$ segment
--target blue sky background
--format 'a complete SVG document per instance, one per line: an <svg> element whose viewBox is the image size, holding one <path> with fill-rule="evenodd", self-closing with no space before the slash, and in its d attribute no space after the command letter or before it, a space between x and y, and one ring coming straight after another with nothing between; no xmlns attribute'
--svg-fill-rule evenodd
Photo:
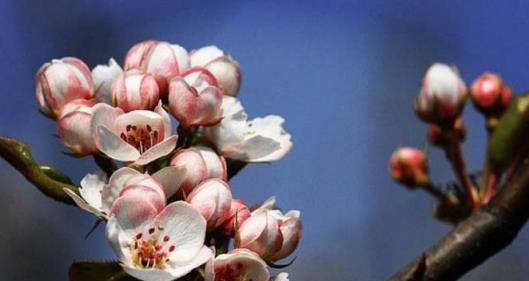
<svg viewBox="0 0 529 281"><path fill-rule="evenodd" d="M251 117L275 113L285 117L287 130L293 135L294 148L282 161L268 165L251 165L232 181L234 195L251 203L261 201L275 194L283 209L301 209L305 231L296 262L289 269L292 280L383 280L449 231L450 227L431 218L431 199L421 192L408 192L392 182L387 173L387 160L393 149L400 143L423 147L425 126L414 117L410 108L422 75L430 63L440 61L456 64L467 83L486 70L500 72L517 92L527 87L529 38L529 3L522 1L300 1L195 1L56 0L50 1L0 0L0 134L22 139L31 146L36 159L60 168L77 180L96 168L90 159L74 159L59 154L64 148L53 136L55 124L39 115L34 94L34 74L40 65L54 58L74 56L84 59L91 67L115 57L120 63L131 45L145 39L168 40L191 49L214 43L233 55L242 64L243 82L240 97ZM115 257L105 240L102 227L86 241L83 237L95 220L92 216L77 209L53 202L39 193L4 162L0 160L0 225L0 280L67 280L67 267L74 259L111 259ZM463 278L463 280L526 280L529 266L529 232L525 229L512 246ZM464 149L470 169L478 169L482 162L485 135L481 117L468 107L464 117L469 133ZM440 151L430 149L434 180L442 183L453 177Z"/></svg>

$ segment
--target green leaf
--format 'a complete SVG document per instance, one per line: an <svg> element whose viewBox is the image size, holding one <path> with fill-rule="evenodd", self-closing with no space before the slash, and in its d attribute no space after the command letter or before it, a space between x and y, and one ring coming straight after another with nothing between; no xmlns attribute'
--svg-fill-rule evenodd
<svg viewBox="0 0 529 281"><path fill-rule="evenodd" d="M516 98L512 101L500 120L497 127L491 137L488 150L491 163L495 170L500 170L505 169L524 145L526 145L527 139L529 132L529 93Z"/></svg>
<svg viewBox="0 0 529 281"><path fill-rule="evenodd" d="M69 271L69 280L72 281L133 281L137 280L124 272L122 268L118 262L104 261L78 261L71 264Z"/></svg>

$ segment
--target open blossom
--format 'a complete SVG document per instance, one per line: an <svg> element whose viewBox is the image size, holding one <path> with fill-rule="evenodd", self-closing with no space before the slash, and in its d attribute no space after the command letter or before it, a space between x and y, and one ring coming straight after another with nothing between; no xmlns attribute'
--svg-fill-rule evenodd
<svg viewBox="0 0 529 281"><path fill-rule="evenodd" d="M217 82L214 76L207 70L203 68L196 67L190 69L181 75L172 79L169 85L169 105L170 111L181 124L186 127L193 126L206 126L218 123L222 115L222 94L220 90L217 86Z"/></svg>
<svg viewBox="0 0 529 281"><path fill-rule="evenodd" d="M214 178L218 178L227 181L227 171L225 159L210 148L205 146L191 146L193 147L178 150L171 160L170 165L178 167L185 167L187 171L185 178L182 184L182 190L185 194L189 194L199 183L207 179Z"/></svg>
<svg viewBox="0 0 529 281"><path fill-rule="evenodd" d="M232 198L231 191L227 183L219 179L208 179L195 188L191 194L186 199L187 202L199 211L206 220L208 230L211 230L217 227L229 217L230 213L230 209Z"/></svg>
<svg viewBox="0 0 529 281"><path fill-rule="evenodd" d="M101 103L94 106L93 118L91 124L91 131L94 136L95 143L100 151L111 158L121 161L132 162L137 165L145 165L172 152L176 146L177 140L177 135L171 135L171 120L169 116L162 107L161 103L156 107L154 111L137 110L125 113L119 108L114 108L106 104Z"/></svg>
<svg viewBox="0 0 529 281"><path fill-rule="evenodd" d="M190 54L190 63L192 68L197 66L205 68L213 74L218 82L218 85L224 95L233 96L237 96L241 85L241 73L239 63L230 56L225 54L222 50L215 46L207 46L197 50L193 50Z"/></svg>
<svg viewBox="0 0 529 281"><path fill-rule="evenodd" d="M159 209L164 208L166 198L171 196L177 191L185 173L185 168L167 167L162 169L152 175L143 174L136 170L127 167L123 167L114 172L106 184L106 177L103 173L89 174L82 179L79 190L80 196L67 189L63 189L74 201L79 207L101 218L106 220L111 212L112 207L118 198L123 195L124 191L128 191L129 195L140 193L147 197L151 194Z"/></svg>
<svg viewBox="0 0 529 281"><path fill-rule="evenodd" d="M38 71L36 75L36 94L41 111L46 114L55 117L59 114L63 106L69 102L78 99L91 99L94 93L93 82L89 68L84 62L79 59L72 57L67 57L60 59L55 59L50 63L44 64Z"/></svg>
<svg viewBox="0 0 529 281"><path fill-rule="evenodd" d="M391 176L396 180L410 187L427 184L429 180L428 173L428 168L427 157L423 151L412 147L402 147L395 150L390 159L390 167L389 167Z"/></svg>
<svg viewBox="0 0 529 281"><path fill-rule="evenodd" d="M206 230L206 223L203 217L192 207L188 203L180 201L169 204L160 212L140 196L134 197L124 198L119 207L114 208L106 229L107 238L113 249L119 258L124 271L136 278L147 281L171 281L183 276L211 259L213 251L204 245Z"/></svg>
<svg viewBox="0 0 529 281"><path fill-rule="evenodd" d="M148 40L136 44L129 50L125 58L125 70L136 68L142 69L148 73L153 75L158 83L161 93L165 94L167 90L169 80L185 71L189 66L189 60L187 51L181 46L167 42L150 40Z"/></svg>
<svg viewBox="0 0 529 281"><path fill-rule="evenodd" d="M95 89L95 92L99 99L99 101L109 104L112 104L111 91L111 87L114 80L117 77L123 72L122 68L119 65L113 58L110 58L107 65L98 65L92 69L92 76Z"/></svg>
<svg viewBox="0 0 529 281"><path fill-rule="evenodd" d="M242 200L238 199L232 199L229 214L227 219L222 223L221 227L226 235L233 236L236 231L251 215L250 209L248 207Z"/></svg>
<svg viewBox="0 0 529 281"><path fill-rule="evenodd" d="M445 64L434 63L427 71L423 79L422 86L419 95L416 100L415 106L415 110L418 116L427 122L437 123L452 120L460 114L464 106L466 99L466 86L456 69Z"/></svg>
<svg viewBox="0 0 529 281"><path fill-rule="evenodd" d="M248 121L248 117L241 104L235 97L224 96L222 107L223 109L223 119L219 124L205 129L205 133L216 146L223 156L233 159L249 162L268 162L281 159L292 148L291 136L283 128L284 119L280 116L270 115L263 118L258 118Z"/></svg>
<svg viewBox="0 0 529 281"><path fill-rule="evenodd" d="M252 250L268 261L275 261L289 256L297 247L302 235L302 228L300 220L300 212L296 210L290 211L284 214L279 210L275 209L275 198L271 197L262 206L252 212L251 216L244 222L238 230L236 235L235 244L236 248L244 248Z"/></svg>
<svg viewBox="0 0 529 281"><path fill-rule="evenodd" d="M119 75L114 81L111 88L112 104L128 112L135 110L151 110L157 105L160 99L158 86L153 76L138 69L131 69Z"/></svg>
<svg viewBox="0 0 529 281"><path fill-rule="evenodd" d="M92 117L92 110L93 102L89 100L79 99L70 102L63 107L57 121L58 129L58 135L63 144L71 150L73 154L82 156L97 153L98 150L90 132L90 124Z"/></svg>
<svg viewBox="0 0 529 281"><path fill-rule="evenodd" d="M232 281L241 280L264 281L275 280L270 278L270 274L267 268L267 264L255 253L246 249L235 249L226 254L222 254L209 261L206 267L205 281ZM287 279L275 279L278 280L289 280Z"/></svg>

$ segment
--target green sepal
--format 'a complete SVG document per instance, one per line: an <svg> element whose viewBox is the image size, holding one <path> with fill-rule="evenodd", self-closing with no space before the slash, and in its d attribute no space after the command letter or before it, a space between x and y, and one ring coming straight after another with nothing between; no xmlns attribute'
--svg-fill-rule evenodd
<svg viewBox="0 0 529 281"><path fill-rule="evenodd" d="M45 165L40 165L40 170L46 174L46 175L55 180L71 185L75 185L68 176L63 173L57 169L53 167Z"/></svg>

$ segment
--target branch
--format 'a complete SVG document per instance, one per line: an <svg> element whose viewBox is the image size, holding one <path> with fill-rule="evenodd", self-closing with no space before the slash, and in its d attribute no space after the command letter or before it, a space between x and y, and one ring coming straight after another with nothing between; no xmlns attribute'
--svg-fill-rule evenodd
<svg viewBox="0 0 529 281"><path fill-rule="evenodd" d="M58 171L48 167L41 167L33 158L28 146L22 142L12 138L0 137L0 156L3 158L16 169L30 182L48 197L68 204L75 205L73 201L66 194L63 190L63 188L68 188L78 194L78 188L70 183L65 182L58 180L64 176L60 175Z"/></svg>
<svg viewBox="0 0 529 281"><path fill-rule="evenodd" d="M526 159L515 177L502 188L489 205L471 215L468 219L462 222L452 231L443 238L435 245L427 250L407 266L390 278L389 281L414 281L455 280L497 253L512 242L529 218L529 164Z"/></svg>

